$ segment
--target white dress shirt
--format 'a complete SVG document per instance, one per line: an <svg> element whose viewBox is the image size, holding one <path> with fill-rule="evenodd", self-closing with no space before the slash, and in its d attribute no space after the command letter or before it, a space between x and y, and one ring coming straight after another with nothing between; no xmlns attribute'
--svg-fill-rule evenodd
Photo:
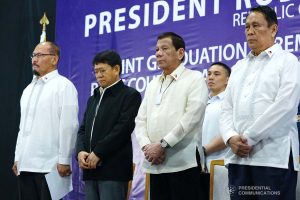
<svg viewBox="0 0 300 200"><path fill-rule="evenodd" d="M205 146L210 143L216 138L221 136L220 135L219 122L221 111L221 106L223 98L224 98L225 92L223 91L217 95L210 97L207 103L206 110L205 108L205 113L202 130L202 144L199 144L198 147ZM208 168L209 171L210 169L210 161L212 160L223 159L225 158L225 154L228 150L228 148L215 152L214 152L206 156L206 164Z"/></svg>
<svg viewBox="0 0 300 200"><path fill-rule="evenodd" d="M200 72L191 70L181 65L169 75L166 76L162 75L152 80L148 86L136 119L136 123L135 134L140 147L153 143L158 142L163 139L171 146L166 149L166 157L164 163L157 165L153 165L145 159L143 165L144 172L155 174L177 172L197 166L195 155L196 145L196 135L201 131L204 112L207 100L208 93L204 78Z"/></svg>
<svg viewBox="0 0 300 200"><path fill-rule="evenodd" d="M254 146L248 158L241 158L229 151L226 155L225 164L232 163L257 166L265 166L281 168L288 168L289 156L291 149L293 154L294 168L299 171L299 148L298 135L296 121L297 108L299 103L300 93L300 64L294 55L282 49L280 45L276 44L256 56L251 53L244 59L237 62L233 69L229 82L222 106L222 110L220 122L220 131L226 144L229 138L235 135L241 134L247 138L248 144Z"/></svg>
<svg viewBox="0 0 300 200"><path fill-rule="evenodd" d="M78 108L77 91L73 84L66 78L58 74L57 70L55 70L38 79L34 77L32 82L27 86L23 92L20 103L21 105L21 117L19 130L15 153L15 161L18 161L18 171L37 172L44 173L49 172L56 168L57 163L62 164L70 164L75 143L78 126Z"/></svg>

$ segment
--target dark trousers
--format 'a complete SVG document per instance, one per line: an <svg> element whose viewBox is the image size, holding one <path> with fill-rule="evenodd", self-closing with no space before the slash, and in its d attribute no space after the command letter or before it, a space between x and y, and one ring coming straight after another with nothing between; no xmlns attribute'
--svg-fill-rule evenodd
<svg viewBox="0 0 300 200"><path fill-rule="evenodd" d="M49 189L45 178L45 174L43 173L25 172L21 172L19 176L18 175L19 195L19 199L22 200L51 200L51 197Z"/></svg>
<svg viewBox="0 0 300 200"><path fill-rule="evenodd" d="M193 200L198 200L203 199L202 190L202 185L201 187L202 182L199 168L195 167L183 171L172 173L154 174L150 174L150 200L182 200L186 199Z"/></svg>
<svg viewBox="0 0 300 200"><path fill-rule="evenodd" d="M104 181L89 180L85 181L85 199L88 200L126 200L127 193L128 187L128 182L120 181Z"/></svg>
<svg viewBox="0 0 300 200"><path fill-rule="evenodd" d="M267 167L253 166L243 165L229 164L228 170L229 184L229 189L231 200L296 200L296 195L297 173L294 169L292 155L290 155L289 162L289 169L284 169L271 167Z"/></svg>

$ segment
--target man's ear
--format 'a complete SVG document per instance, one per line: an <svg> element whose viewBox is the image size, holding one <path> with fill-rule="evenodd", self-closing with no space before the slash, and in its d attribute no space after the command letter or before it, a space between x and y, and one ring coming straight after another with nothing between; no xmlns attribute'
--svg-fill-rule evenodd
<svg viewBox="0 0 300 200"><path fill-rule="evenodd" d="M272 37L275 38L278 31L278 25L277 24L273 24L272 26L271 24L272 33Z"/></svg>
<svg viewBox="0 0 300 200"><path fill-rule="evenodd" d="M55 56L52 56L51 62L53 66L57 66L58 64L59 58L56 54Z"/></svg>
<svg viewBox="0 0 300 200"><path fill-rule="evenodd" d="M177 50L178 54L178 59L181 60L182 60L182 59L184 56L185 52L183 48L180 48Z"/></svg>
<svg viewBox="0 0 300 200"><path fill-rule="evenodd" d="M229 77L227 77L226 83L226 87L227 87L229 79Z"/></svg>
<svg viewBox="0 0 300 200"><path fill-rule="evenodd" d="M119 65L115 65L114 67L114 71L115 69L118 73L119 75L120 73L121 67Z"/></svg>

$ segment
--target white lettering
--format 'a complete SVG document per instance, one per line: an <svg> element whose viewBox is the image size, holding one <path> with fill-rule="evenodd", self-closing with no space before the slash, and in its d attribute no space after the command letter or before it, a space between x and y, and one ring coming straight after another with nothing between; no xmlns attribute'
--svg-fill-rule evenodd
<svg viewBox="0 0 300 200"><path fill-rule="evenodd" d="M242 43L241 45L240 43L238 43L236 45L236 57L234 58L238 59L241 59L247 56L248 50L247 46L247 42ZM243 44L243 47L242 45Z"/></svg>
<svg viewBox="0 0 300 200"><path fill-rule="evenodd" d="M120 25L120 23L125 21L125 17L120 15L123 14L126 12L126 8L119 8L121 9L116 9L115 12L115 22L114 26L115 24L114 28L115 32L122 31L126 30L125 29L125 25Z"/></svg>
<svg viewBox="0 0 300 200"><path fill-rule="evenodd" d="M295 50L290 46L293 45L293 41L290 41L294 38L293 35L289 35L285 37L285 42L284 49L290 52L291 52Z"/></svg>
<svg viewBox="0 0 300 200"><path fill-rule="evenodd" d="M218 46L213 46L208 48L211 52L211 62L215 62L216 61L215 57L215 53L218 48Z"/></svg>
<svg viewBox="0 0 300 200"><path fill-rule="evenodd" d="M209 63L210 62L208 53L207 48L203 48L202 51L200 60L199 64L202 64L204 59L205 60L207 61L205 62Z"/></svg>
<svg viewBox="0 0 300 200"><path fill-rule="evenodd" d="M219 1L220 0L214 0L214 14L219 14L219 3L220 5Z"/></svg>
<svg viewBox="0 0 300 200"><path fill-rule="evenodd" d="M89 30L95 27L97 20L96 16L93 14L89 14L91 15L86 15L85 18L85 32L84 36L87 37L89 37Z"/></svg>
<svg viewBox="0 0 300 200"><path fill-rule="evenodd" d="M300 45L300 34L297 34L293 35L287 35L283 37L276 37L275 42L281 45L283 48L284 49L291 52L298 52Z"/></svg>
<svg viewBox="0 0 300 200"><path fill-rule="evenodd" d="M159 68L156 61L156 57L155 55L151 55L147 60L147 67L149 71L154 71L158 69Z"/></svg>
<svg viewBox="0 0 300 200"><path fill-rule="evenodd" d="M233 16L233 27L238 26L242 25L241 24L240 21L240 14L238 13L234 13Z"/></svg>
<svg viewBox="0 0 300 200"><path fill-rule="evenodd" d="M194 18L194 11L195 13L194 9L196 6L196 9L200 17L205 16L205 5L206 1L205 0L201 0L201 4L200 5L199 0L190 0L189 15L190 20L192 18Z"/></svg>
<svg viewBox="0 0 300 200"><path fill-rule="evenodd" d="M137 72L141 72L142 60L145 58L143 57L135 57L137 58L133 58L129 59L130 58L124 59L122 61L122 74L133 73Z"/></svg>
<svg viewBox="0 0 300 200"><path fill-rule="evenodd" d="M137 77L135 88L139 91L144 91L146 89L147 83L145 79L146 78L140 77L138 79Z"/></svg>
<svg viewBox="0 0 300 200"><path fill-rule="evenodd" d="M294 6L294 4L289 4L286 8L286 16L290 18L294 17L295 15L294 14L290 14L289 12L289 8L292 6ZM299 6L300 6L300 5L299 4Z"/></svg>
<svg viewBox="0 0 300 200"><path fill-rule="evenodd" d="M132 7L129 11L129 17L135 21L135 23L130 23L128 26L129 29L133 29L137 28L140 24L141 20L139 16L140 15L135 14L134 11L136 11L140 10L140 6L138 5L136 5Z"/></svg>
<svg viewBox="0 0 300 200"><path fill-rule="evenodd" d="M144 9L144 25L145 27L149 26L149 3L146 3Z"/></svg>
<svg viewBox="0 0 300 200"><path fill-rule="evenodd" d="M299 50L300 42L300 34L296 34L295 45L295 51L297 52ZM300 6L300 5L299 4L299 6Z"/></svg>
<svg viewBox="0 0 300 200"><path fill-rule="evenodd" d="M174 0L173 11L173 21L178 21L183 20L185 19L185 15L179 15L179 11L184 11L185 7L184 5L179 5L181 6L177 5L180 3L178 2L183 2L186 0Z"/></svg>
<svg viewBox="0 0 300 200"><path fill-rule="evenodd" d="M188 57L189 57L187 52L185 50L184 54L185 53L184 59L182 63L183 65L187 65L188 61L189 61ZM191 52L192 54L192 51Z"/></svg>
<svg viewBox="0 0 300 200"><path fill-rule="evenodd" d="M195 54L196 55L194 55L192 50L190 48L189 53L188 55L190 56L185 56L189 58L188 59L191 65L196 65L199 61L199 49L196 49ZM193 62L193 58L194 56L195 60Z"/></svg>
<svg viewBox="0 0 300 200"><path fill-rule="evenodd" d="M234 58L235 53L235 49L233 45L231 44L227 44L224 48L223 52L223 56L225 60L230 60ZM229 51L229 53L231 52L231 54L229 54L229 56L227 54ZM227 49L231 49L228 51L227 50Z"/></svg>
<svg viewBox="0 0 300 200"><path fill-rule="evenodd" d="M283 5L280 7L275 6L274 8L274 12L275 11L277 15L277 19L284 19L286 17L291 18L295 16L292 12L294 10L289 8L296 6L293 3L291 4L286 5L288 6L284 5Z"/></svg>
<svg viewBox="0 0 300 200"><path fill-rule="evenodd" d="M223 49L221 45L219 45L219 49L218 53L220 54L218 54L219 58L218 61L222 61L223 60L222 55L222 51Z"/></svg>
<svg viewBox="0 0 300 200"><path fill-rule="evenodd" d="M101 12L100 14L99 27L99 33L100 35L104 33L104 27L106 28L106 32L109 33L111 32L111 28L110 23L112 17L110 12L106 11L105 12Z"/></svg>
<svg viewBox="0 0 300 200"><path fill-rule="evenodd" d="M175 0L171 1L161 0L155 0L150 3L146 3L142 5L133 5L128 8L118 8L111 12L105 11L99 13L99 19L97 19L96 15L90 14L85 16L85 25L84 36L89 37L92 29L99 24L99 35L106 33L111 33L113 28L115 32L122 31L128 29L132 30L142 26L147 27L151 25L159 25L164 23L170 18L173 22L186 20L186 18L191 19L197 17L202 17L206 15L206 8L213 9L213 14L220 14L220 0L213 0L213 8L207 4L208 0ZM298 11L300 15L300 5L293 3L287 4L278 4L280 5L274 6L274 10L276 11L278 19L297 17ZM249 9L255 4L262 5L268 5L274 0L236 0L236 10ZM249 13L247 11L239 13L233 13L232 23L233 27L245 25L246 17ZM288 2L292 0L278 0L279 3Z"/></svg>
<svg viewBox="0 0 300 200"><path fill-rule="evenodd" d="M156 25L161 24L166 21L169 15L169 11L170 9L168 3L164 1L156 1L155 3L154 1L153 8L153 25ZM163 11L161 12L159 11L159 7L162 7L163 9ZM161 18L159 18L158 14L161 13L163 14Z"/></svg>
<svg viewBox="0 0 300 200"><path fill-rule="evenodd" d="M246 57L249 50L247 46L247 42L242 42L244 43L228 44L224 45L224 48L222 45L216 46L205 47L201 49L190 49L185 52L185 59L183 63L187 65L187 66L192 65L200 65L208 63L210 63L223 60L230 61L234 59L240 59Z"/></svg>
<svg viewBox="0 0 300 200"><path fill-rule="evenodd" d="M248 14L248 12L244 12L240 13L234 13L233 16L233 27L237 26L241 26L242 24L244 27L246 20L246 18Z"/></svg>
<svg viewBox="0 0 300 200"><path fill-rule="evenodd" d="M130 78L127 82L127 84L128 86L136 88L137 91L141 93L144 92L147 86L150 82L150 81L156 77L155 75L151 77L150 76L142 77L134 78L136 77Z"/></svg>
<svg viewBox="0 0 300 200"><path fill-rule="evenodd" d="M92 83L91 84L91 89L90 94L92 97L94 90L95 89L98 87L98 83L94 82Z"/></svg>

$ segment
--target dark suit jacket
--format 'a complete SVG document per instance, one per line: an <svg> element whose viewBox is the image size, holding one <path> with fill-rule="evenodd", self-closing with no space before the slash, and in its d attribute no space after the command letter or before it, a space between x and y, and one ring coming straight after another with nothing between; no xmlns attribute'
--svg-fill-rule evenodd
<svg viewBox="0 0 300 200"><path fill-rule="evenodd" d="M134 121L138 111L141 101L141 94L134 89L124 85L121 79L118 83L107 89L104 93L95 119L92 137L91 140L91 132L95 115L97 105L100 99L100 92L98 87L94 91L94 95L89 98L83 120L79 130L76 145L77 156L80 151L93 152L101 159L101 165L94 169L83 170L83 180L102 180L127 181L132 179L132 152L131 133L133 132L135 125Z"/></svg>

